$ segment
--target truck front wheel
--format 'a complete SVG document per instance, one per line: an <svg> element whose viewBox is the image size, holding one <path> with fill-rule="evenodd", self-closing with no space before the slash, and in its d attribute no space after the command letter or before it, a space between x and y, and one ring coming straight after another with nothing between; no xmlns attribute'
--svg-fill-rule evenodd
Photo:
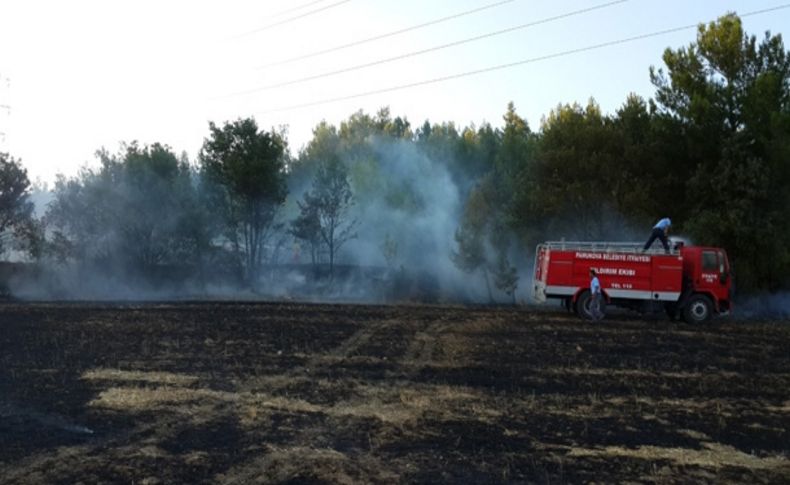
<svg viewBox="0 0 790 485"><path fill-rule="evenodd" d="M709 298L703 295L692 295L686 303L683 309L683 316L685 321L689 323L696 324L706 323L711 319L713 311L713 304Z"/></svg>

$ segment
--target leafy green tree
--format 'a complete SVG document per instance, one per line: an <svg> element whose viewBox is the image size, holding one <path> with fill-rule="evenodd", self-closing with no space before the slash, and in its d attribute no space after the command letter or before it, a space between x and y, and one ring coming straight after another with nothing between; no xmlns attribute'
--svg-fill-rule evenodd
<svg viewBox="0 0 790 485"><path fill-rule="evenodd" d="M492 267L495 286L511 298L514 305L516 304L515 292L518 286L519 277L516 269L511 263L507 255L504 251L498 251L496 259L496 264Z"/></svg>
<svg viewBox="0 0 790 485"><path fill-rule="evenodd" d="M222 127L209 123L210 136L204 140L200 156L202 173L212 194L210 199L214 208L222 214L225 238L242 257L248 283L256 286L264 251L265 243L276 228L275 217L286 198L287 190L285 182L286 142L281 133L260 131L254 119L249 118L225 123Z"/></svg>
<svg viewBox="0 0 790 485"><path fill-rule="evenodd" d="M601 238L608 214L605 209L612 203L610 172L619 153L619 146L609 119L601 114L600 107L591 99L587 106L583 108L577 104L560 106L551 112L543 122L541 139L535 159L526 169L519 172L519 191L516 196L514 216L521 228L529 231L525 238L532 243L547 236L592 239Z"/></svg>
<svg viewBox="0 0 790 485"><path fill-rule="evenodd" d="M194 231L194 221L188 218L186 209L196 206L196 195L192 184L190 167L185 159L179 160L168 147L158 144L143 146L133 143L122 146L121 152L115 155L103 150L96 152L101 164L99 169L83 169L79 176L69 179L60 176L55 185L55 197L50 205L45 218L53 233L51 242L47 246L58 260L74 259L81 262L98 262L108 269L120 265L147 275L158 265L195 263L197 247L206 244Z"/></svg>
<svg viewBox="0 0 790 485"><path fill-rule="evenodd" d="M354 197L349 183L346 169L340 160L336 158L331 158L320 165L315 177L311 190L304 195L302 204L300 202L301 216L295 221L298 226L301 222L308 223L311 230L317 226L322 242L326 247L329 255L329 262L330 278L334 273L334 266L337 253L346 242L356 237L355 229L358 223L357 219L351 219L350 211L354 204Z"/></svg>
<svg viewBox="0 0 790 485"><path fill-rule="evenodd" d="M293 163L288 175L288 183L292 193L302 194L302 199L285 203L298 214L291 221L289 231L292 237L305 243L310 251L311 263L316 274L321 257L324 244L321 234L321 224L316 203L310 203L304 195L313 185L319 170L326 160L338 157L342 150L343 143L336 127L322 120L313 130L313 136ZM360 111L357 116L363 116Z"/></svg>
<svg viewBox="0 0 790 485"><path fill-rule="evenodd" d="M53 192L56 197L50 204L45 217L47 225L52 231L52 241L49 250L57 261L65 262L69 260L84 261L99 261L110 262L115 254L120 257L119 252L114 252L113 236L114 230L112 225L116 222L110 213L115 211L108 205L118 200L110 198L112 193L106 178L100 176L100 171L83 168L77 176L70 178L60 175L56 179Z"/></svg>
<svg viewBox="0 0 790 485"><path fill-rule="evenodd" d="M475 186L469 193L460 227L456 237L459 249L452 259L458 267L468 272L481 268L489 295L489 300L493 301L490 279L492 275L496 287L515 300L515 292L518 282L517 271L507 256L516 240L513 236L516 230L521 229L518 224L521 219L515 207L515 201L524 196L525 188L518 183L518 176L529 168L534 151L535 139L526 121L517 114L513 103L509 103L504 117L504 128L498 133L490 133L490 125L475 133L471 128L464 131L464 148L479 146L473 149L477 156L485 154L480 165L487 167L486 173L478 178Z"/></svg>
<svg viewBox="0 0 790 485"><path fill-rule="evenodd" d="M650 209L654 189L644 183L666 178L663 166L657 166L651 141L653 118L647 107L647 103L640 97L631 93L612 119L612 126L616 140L615 144L622 147L621 155L612 158L612 166L607 169L608 187L611 192L613 205L620 212L645 214L649 219L655 212ZM650 177L644 177L647 172ZM656 170L661 170L660 175Z"/></svg>
<svg viewBox="0 0 790 485"><path fill-rule="evenodd" d="M606 178L605 193L612 195L609 203L615 211L631 221L644 225L671 208L673 217L678 220L684 220L685 183L688 164L688 158L681 144L676 141L682 136L678 124L656 115L655 109L638 96L631 94L610 120L613 139L611 147L613 155L610 159L611 165L605 169Z"/></svg>
<svg viewBox="0 0 790 485"><path fill-rule="evenodd" d="M193 194L188 163L180 161L168 147L158 144L146 148L133 143L127 146L122 158L111 156L105 152L100 153L105 174L112 183L117 202L108 206L114 209L112 216L118 224L120 250L136 265L146 269L167 262L189 260L194 253L194 240L183 232L190 227L185 217L184 209L193 205Z"/></svg>
<svg viewBox="0 0 790 485"><path fill-rule="evenodd" d="M427 119L420 128L416 131L415 140L416 146L430 159L436 162L446 163L451 166L454 177L460 176L460 168L452 167L458 160L459 151L461 147L461 137L454 123L450 122L432 125Z"/></svg>
<svg viewBox="0 0 790 485"><path fill-rule="evenodd" d="M340 155L341 141L337 128L322 120L312 131L313 136L289 167L287 180L290 193L298 193L310 184L320 163L330 157Z"/></svg>
<svg viewBox="0 0 790 485"><path fill-rule="evenodd" d="M489 173L471 193L466 203L465 210L455 237L458 248L450 257L459 269L469 273L480 270L484 278L490 302L495 301L490 287L492 278L495 287L510 297L515 301L515 291L518 285L518 273L508 256L514 246L516 239L506 217L508 205L496 205L503 203L497 192L498 186L494 183L495 179Z"/></svg>
<svg viewBox="0 0 790 485"><path fill-rule="evenodd" d="M699 243L724 246L733 258L740 288L778 289L790 273L790 229L785 222L790 204L790 167L787 162L790 149L790 59L780 36L766 35L761 42L743 32L740 19L733 13L707 25L699 25L696 42L684 48L666 50L663 57L667 69L651 69L651 79L657 89L656 100L660 113L682 125L685 136L675 141L684 144L690 161L686 186L688 218L683 225Z"/></svg>
<svg viewBox="0 0 790 485"><path fill-rule="evenodd" d="M491 169L491 165L495 159L503 141L502 138L503 134L501 130L496 129L489 123L483 123L480 127L476 129L472 126L464 129L462 133L463 142L460 156L465 169L464 172L470 177L475 179L478 178Z"/></svg>
<svg viewBox="0 0 790 485"><path fill-rule="evenodd" d="M377 113L375 120L376 125L380 133L385 136L397 139L405 139L410 140L413 135L410 123L407 118L402 118L399 116L393 119L391 115L389 107L382 107Z"/></svg>
<svg viewBox="0 0 790 485"><path fill-rule="evenodd" d="M26 171L18 160L16 160L8 154L0 152L0 254L5 250L5 246L12 236L15 229L20 229L32 220L33 205L29 198L29 191L30 183Z"/></svg>
<svg viewBox="0 0 790 485"><path fill-rule="evenodd" d="M299 201L297 202L300 212L298 217L291 222L290 233L293 237L306 243L310 249L311 263L315 271L319 260L319 254L322 242L321 233L321 222L318 213L317 205Z"/></svg>
<svg viewBox="0 0 790 485"><path fill-rule="evenodd" d="M532 134L527 122L517 114L514 104L509 102L504 118L504 127L499 148L494 159L496 177L504 186L506 193L511 194L515 191L514 183L517 175L526 169L533 155Z"/></svg>
<svg viewBox="0 0 790 485"><path fill-rule="evenodd" d="M369 139L382 134L382 125L386 123L386 119L379 119L360 110L351 115L348 119L341 122L339 127L338 134L343 144L341 149L347 157L360 156L365 156ZM390 117L388 110L385 114L386 118ZM356 151L361 149L361 153Z"/></svg>
<svg viewBox="0 0 790 485"><path fill-rule="evenodd" d="M458 248L452 252L450 257L454 264L461 270L467 273L481 272L486 286L489 302L494 302L489 273L490 267L488 260L486 246L487 228L491 211L489 201L485 196L485 192L481 190L475 190L471 194L464 208L464 212L458 228L454 236Z"/></svg>
<svg viewBox="0 0 790 485"><path fill-rule="evenodd" d="M460 129L452 122L446 122L439 124L432 124L426 120L416 133L414 138L417 148L423 152L433 162L445 165L449 170L454 182L459 188L464 199L481 177L491 170L494 159L501 143L501 132L493 128L490 123L484 123L478 128L471 126Z"/></svg>

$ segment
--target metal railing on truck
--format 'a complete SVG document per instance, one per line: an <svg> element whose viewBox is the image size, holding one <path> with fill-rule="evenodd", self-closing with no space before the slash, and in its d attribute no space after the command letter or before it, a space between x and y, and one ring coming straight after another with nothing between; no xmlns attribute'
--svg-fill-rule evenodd
<svg viewBox="0 0 790 485"><path fill-rule="evenodd" d="M643 250L644 243L631 242L581 241L549 241L538 245L538 249L544 248L551 250L565 250L595 252L623 253L646 254L654 254L661 255L665 254L680 255L680 246L676 243L670 241L670 253L666 252L658 240L647 250Z"/></svg>

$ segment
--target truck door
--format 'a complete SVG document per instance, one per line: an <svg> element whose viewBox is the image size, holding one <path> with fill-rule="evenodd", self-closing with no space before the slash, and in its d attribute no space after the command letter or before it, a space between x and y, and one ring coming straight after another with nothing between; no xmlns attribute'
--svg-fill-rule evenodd
<svg viewBox="0 0 790 485"><path fill-rule="evenodd" d="M721 249L704 249L701 253L701 274L696 286L698 290L709 292L715 296L717 301L728 300L730 283L728 262L726 256Z"/></svg>
<svg viewBox="0 0 790 485"><path fill-rule="evenodd" d="M701 270L700 279L698 283L698 288L703 289L710 289L715 284L719 277L718 270L718 256L715 250L703 250L701 253Z"/></svg>
<svg viewBox="0 0 790 485"><path fill-rule="evenodd" d="M719 266L719 281L720 285L717 292L717 296L721 302L726 301L727 307L731 309L732 290L733 286L732 275L727 256L725 252L721 249L717 251Z"/></svg>

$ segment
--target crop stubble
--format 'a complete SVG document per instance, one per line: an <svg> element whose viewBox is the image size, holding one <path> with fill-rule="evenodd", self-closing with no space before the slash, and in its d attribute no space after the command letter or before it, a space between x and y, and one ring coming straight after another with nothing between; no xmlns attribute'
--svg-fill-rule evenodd
<svg viewBox="0 0 790 485"><path fill-rule="evenodd" d="M525 309L447 306L385 306L215 302L159 304L2 304L0 312L0 482L251 483L529 482L646 481L787 482L790 478L790 327L787 323L722 321L701 327L617 317L595 326L560 312Z"/></svg>

